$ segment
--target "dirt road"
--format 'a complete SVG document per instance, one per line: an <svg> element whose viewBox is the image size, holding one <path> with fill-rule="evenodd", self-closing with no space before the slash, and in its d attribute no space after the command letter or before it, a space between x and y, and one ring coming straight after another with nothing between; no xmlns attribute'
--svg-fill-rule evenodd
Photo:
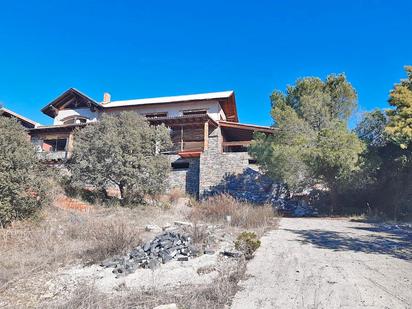
<svg viewBox="0 0 412 309"><path fill-rule="evenodd" d="M412 308L412 233L404 230L392 229L361 223L350 222L346 220L327 219L283 218L279 230L273 231L263 237L261 246L256 253L255 257L248 265L245 280L240 283L241 290L235 296L232 307L234 309L271 308L352 308Z"/></svg>

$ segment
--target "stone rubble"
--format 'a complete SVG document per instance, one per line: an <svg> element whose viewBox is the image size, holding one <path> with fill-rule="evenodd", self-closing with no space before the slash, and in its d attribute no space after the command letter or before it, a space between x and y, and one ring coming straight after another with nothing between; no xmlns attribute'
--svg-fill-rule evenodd
<svg viewBox="0 0 412 309"><path fill-rule="evenodd" d="M149 241L133 249L128 255L121 257L116 257L112 259L104 261L100 266L107 268L114 268L113 273L120 274L126 274L133 273L138 268L145 268L154 269L160 266L161 263L166 263L172 260L187 261L191 257L197 256L199 253L192 243L191 237L174 231L168 231L157 236L151 241Z"/></svg>

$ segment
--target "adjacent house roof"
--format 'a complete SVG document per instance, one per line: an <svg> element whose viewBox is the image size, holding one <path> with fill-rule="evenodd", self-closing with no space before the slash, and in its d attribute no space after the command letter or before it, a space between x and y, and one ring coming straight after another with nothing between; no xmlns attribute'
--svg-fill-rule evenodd
<svg viewBox="0 0 412 309"><path fill-rule="evenodd" d="M40 125L34 121L16 113L10 110L3 107L0 107L0 116L5 116L10 118L14 118L18 120L24 127L29 128L33 128L37 126L38 125Z"/></svg>
<svg viewBox="0 0 412 309"><path fill-rule="evenodd" d="M163 97L151 98L128 100L116 101L112 101L108 103L104 103L101 105L105 108L115 108L135 106L141 106L162 104L184 102L191 102L213 100L219 101L226 115L227 119L234 121L238 121L234 92L232 91L225 91L223 92L218 92L198 94L186 95Z"/></svg>
<svg viewBox="0 0 412 309"><path fill-rule="evenodd" d="M102 107L95 101L83 93L74 88L70 88L70 89L66 91L54 100L44 107L41 111L47 115L53 118L58 110L69 107L77 108L82 107L87 107L93 109L101 109Z"/></svg>

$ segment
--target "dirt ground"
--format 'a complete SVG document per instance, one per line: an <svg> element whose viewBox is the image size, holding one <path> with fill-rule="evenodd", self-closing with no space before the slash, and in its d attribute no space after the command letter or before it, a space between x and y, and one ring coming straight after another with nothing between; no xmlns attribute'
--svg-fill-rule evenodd
<svg viewBox="0 0 412 309"><path fill-rule="evenodd" d="M246 279L240 283L241 290L236 295L232 304L232 309L267 308L405 308L412 308L412 232L406 230L390 229L377 225L351 222L343 219L324 219L282 218L279 229L269 233L262 238L262 245L258 250L254 258L247 266Z"/></svg>

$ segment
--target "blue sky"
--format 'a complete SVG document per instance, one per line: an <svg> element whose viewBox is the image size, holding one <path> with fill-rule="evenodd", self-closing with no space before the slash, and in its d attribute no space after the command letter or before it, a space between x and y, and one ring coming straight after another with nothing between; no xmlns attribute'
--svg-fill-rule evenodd
<svg viewBox="0 0 412 309"><path fill-rule="evenodd" d="M44 124L49 124L51 119L41 114L40 109L66 89L73 86L99 101L105 91L111 92L113 100L209 92L233 89L236 93L239 114L241 122L271 125L269 96L274 89L283 89L301 76L325 76L330 73L344 72L358 92L360 111L387 106L386 100L393 83L404 77L403 66L412 63L412 1L275 1L177 1L95 1L3 1L0 5L0 102L9 108Z"/></svg>

